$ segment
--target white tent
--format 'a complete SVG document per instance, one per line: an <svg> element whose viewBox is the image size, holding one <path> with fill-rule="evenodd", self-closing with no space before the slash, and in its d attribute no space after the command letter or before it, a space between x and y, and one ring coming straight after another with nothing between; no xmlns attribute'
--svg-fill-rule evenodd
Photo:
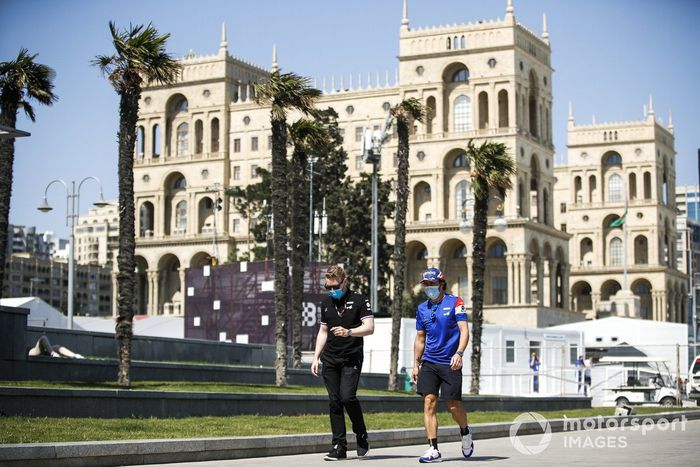
<svg viewBox="0 0 700 467"><path fill-rule="evenodd" d="M184 318L173 316L147 316L137 315L134 319L134 334L141 336L172 338L184 338ZM94 332L115 333L116 320L111 317L76 317L75 322L79 324L85 330Z"/></svg>
<svg viewBox="0 0 700 467"><path fill-rule="evenodd" d="M15 298L4 298L0 300L0 305L4 306L29 309L28 321L27 326L54 328L63 329L67 329L67 317L59 310L53 307L38 297L19 297ZM79 330L83 329L74 321L74 329Z"/></svg>

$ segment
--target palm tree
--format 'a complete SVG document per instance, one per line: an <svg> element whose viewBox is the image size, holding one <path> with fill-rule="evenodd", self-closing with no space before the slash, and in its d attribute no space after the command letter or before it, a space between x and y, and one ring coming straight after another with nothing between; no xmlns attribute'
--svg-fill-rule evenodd
<svg viewBox="0 0 700 467"><path fill-rule="evenodd" d="M401 319L402 313L405 282L406 258L405 254L406 216L409 192L408 181L409 159L409 129L412 125L414 120L422 121L424 114L424 108L421 102L415 98L408 98L390 110L396 121L398 136L398 167L396 195L395 241L394 248L394 298L392 310L392 322L390 368L388 390L397 391L397 374Z"/></svg>
<svg viewBox="0 0 700 467"><path fill-rule="evenodd" d="M55 73L53 69L35 61L37 54L30 55L27 49L22 48L15 60L0 63L0 124L15 130L18 111L21 107L30 121L35 122L35 112L29 101L33 100L41 104L50 106L57 100L57 96L53 93ZM2 296L9 223L9 217L13 179L14 143L14 137L0 140L0 299Z"/></svg>
<svg viewBox="0 0 700 467"><path fill-rule="evenodd" d="M114 23L110 22L109 27L116 54L98 56L91 62L100 68L120 97L119 112L120 118L118 136L119 216L119 242L117 283L118 287L118 314L115 334L119 344L118 354L119 358L118 384L122 386L130 386L131 339L133 332L132 324L134 312L135 229L133 160L134 154L139 104L143 86L152 83L167 85L174 83L180 74L181 65L164 50L169 34L160 35L152 24L132 26L124 30L118 30Z"/></svg>
<svg viewBox="0 0 700 467"><path fill-rule="evenodd" d="M282 73L275 69L267 82L255 84L253 88L256 102L261 105L271 105L272 155L272 203L273 225L273 253L275 265L275 284L276 354L276 385L286 386L287 350L287 307L288 285L287 249L288 243L287 232L288 198L287 179L287 112L293 108L306 114L314 112L314 102L320 95L320 91L310 86L310 81L293 73Z"/></svg>
<svg viewBox="0 0 700 467"><path fill-rule="evenodd" d="M290 221L291 265L292 269L291 286L292 340L293 357L291 365L295 368L299 368L301 364L302 342L302 316L304 277L304 267L308 245L307 231L309 216L307 201L308 197L308 186L306 182L307 165L308 155L325 143L328 138L324 125L320 121L301 118L288 127L290 138L294 148L291 160L289 179Z"/></svg>
<svg viewBox="0 0 700 467"><path fill-rule="evenodd" d="M466 152L471 168L471 186L474 196L474 220L472 250L473 259L472 274L472 344L471 367L472 374L471 393L478 395L480 388L481 341L483 318L483 305L485 262L485 246L487 227L487 216L490 193L495 190L504 201L507 190L512 188L512 177L515 173L515 161L507 154L508 150L505 144L487 141L476 147L470 139Z"/></svg>

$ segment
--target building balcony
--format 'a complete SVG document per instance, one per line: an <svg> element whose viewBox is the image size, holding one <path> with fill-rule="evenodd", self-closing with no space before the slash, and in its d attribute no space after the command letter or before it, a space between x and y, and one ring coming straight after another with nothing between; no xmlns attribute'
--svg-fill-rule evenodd
<svg viewBox="0 0 700 467"><path fill-rule="evenodd" d="M192 154L188 154L181 156L169 156L161 155L158 157L153 157L137 159L134 160L134 165L138 167L143 166L178 164L185 162L193 162L209 160L215 160L224 158L226 152L221 151L217 152Z"/></svg>

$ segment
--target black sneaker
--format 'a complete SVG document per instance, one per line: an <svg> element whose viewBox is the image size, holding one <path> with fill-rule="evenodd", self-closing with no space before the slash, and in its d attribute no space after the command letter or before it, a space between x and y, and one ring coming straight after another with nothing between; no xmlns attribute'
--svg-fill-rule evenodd
<svg viewBox="0 0 700 467"><path fill-rule="evenodd" d="M335 445L331 451L324 457L324 460L329 461L335 461L347 458L346 450L342 448L338 445Z"/></svg>
<svg viewBox="0 0 700 467"><path fill-rule="evenodd" d="M367 433L364 433L356 435L357 453L358 457L362 457L366 456L369 451L368 437Z"/></svg>

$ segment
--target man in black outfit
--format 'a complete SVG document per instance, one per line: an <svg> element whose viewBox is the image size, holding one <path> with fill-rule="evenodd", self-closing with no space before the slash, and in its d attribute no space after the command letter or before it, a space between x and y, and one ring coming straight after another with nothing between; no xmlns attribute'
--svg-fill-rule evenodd
<svg viewBox="0 0 700 467"><path fill-rule="evenodd" d="M333 435L332 442L333 448L323 459L331 461L347 458L347 445L344 409L352 422L352 428L356 436L358 457L366 456L369 450L366 428L359 400L356 396L363 360L363 337L374 333L374 324L371 306L366 297L349 290L344 270L339 266L331 266L326 273L325 288L329 291L321 306L321 324L317 338L311 370L314 376L318 376L319 359L323 364L321 373L329 396L330 421Z"/></svg>

